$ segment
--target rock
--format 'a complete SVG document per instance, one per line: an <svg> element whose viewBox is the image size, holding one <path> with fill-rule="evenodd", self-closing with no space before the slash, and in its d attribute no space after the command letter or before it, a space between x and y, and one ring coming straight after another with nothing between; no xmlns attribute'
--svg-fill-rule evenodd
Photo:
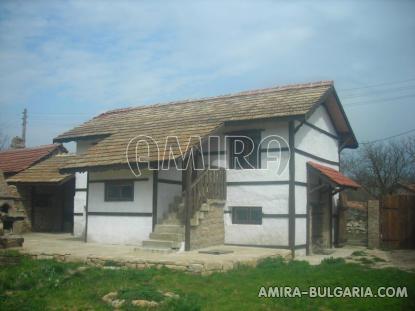
<svg viewBox="0 0 415 311"><path fill-rule="evenodd" d="M130 302L132 303L131 304L138 307L147 307L153 308L151 307L156 307L160 304L158 302L145 300L134 300Z"/></svg>
<svg viewBox="0 0 415 311"><path fill-rule="evenodd" d="M116 309L120 308L125 302L125 300L123 299L115 299L117 300L113 300L111 303L112 306Z"/></svg>
<svg viewBox="0 0 415 311"><path fill-rule="evenodd" d="M111 292L102 297L102 300L107 303L110 304L112 304L113 301L113 299L114 301L118 294L117 292Z"/></svg>
<svg viewBox="0 0 415 311"><path fill-rule="evenodd" d="M172 292L165 292L162 294L166 297L175 299L179 299L180 297L179 295Z"/></svg>

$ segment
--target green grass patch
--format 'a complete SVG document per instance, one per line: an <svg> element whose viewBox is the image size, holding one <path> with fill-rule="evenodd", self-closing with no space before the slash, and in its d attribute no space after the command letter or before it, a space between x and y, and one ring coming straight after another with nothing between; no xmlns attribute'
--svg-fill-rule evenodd
<svg viewBox="0 0 415 311"><path fill-rule="evenodd" d="M79 269L81 265L74 263L62 263L49 260L34 260L22 256L19 265L0 266L0 310L110 310L114 309L103 301L102 297L111 292L118 292L118 298L127 300L122 310L139 310L131 304L132 300L143 299L161 302L157 310L178 310L182 311L213 310L376 310L408 310L415 309L415 274L390 268L384 269L371 269L365 265L345 263L343 259L326 259L320 265L312 266L303 261L286 262L280 259L269 259L262 262L255 268L249 267L240 267L226 273L218 273L208 276L193 275L167 269L147 269L143 270L125 269L103 269L99 268ZM257 298L261 286L268 287L297 286L305 290L312 286L357 286L370 287L374 290L382 286L406 286L409 298L309 298L305 296L301 298ZM172 292L180 296L177 298L164 297L164 292Z"/></svg>

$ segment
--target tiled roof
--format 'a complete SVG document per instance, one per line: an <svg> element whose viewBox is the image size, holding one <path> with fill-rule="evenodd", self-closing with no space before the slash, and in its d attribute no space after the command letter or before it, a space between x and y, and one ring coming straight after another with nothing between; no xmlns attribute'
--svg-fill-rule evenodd
<svg viewBox="0 0 415 311"><path fill-rule="evenodd" d="M103 166L127 163L126 154L126 147L130 140L138 135L149 135L163 147L167 136L172 135L177 136L179 140L179 146L174 150L174 154L178 156L186 152L188 141L191 136L205 137L229 121L249 120L278 117L303 116L324 99L329 92L334 92L333 81L324 81L314 83L294 85L264 89L228 95L191 100L114 110L102 114L79 126L56 137L54 141L61 142L76 140L89 137L98 137L102 138L97 144L89 148L85 154L76 157L72 162L68 164L67 168L86 168L94 166ZM152 149L149 160L154 161L164 160L162 156ZM141 150L146 151L147 147L143 145ZM348 128L346 135L352 130Z"/></svg>
<svg viewBox="0 0 415 311"><path fill-rule="evenodd" d="M11 177L7 179L7 182L12 183L59 183L64 181L73 177L73 175L69 174L61 174L59 171L60 168L64 167L69 160L74 157L74 155L64 154L60 154L51 157L34 165Z"/></svg>
<svg viewBox="0 0 415 311"><path fill-rule="evenodd" d="M332 181L335 184L339 186L347 187L352 188L361 188L359 187L361 186L351 179L345 176L337 170L311 161L308 162L308 164Z"/></svg>
<svg viewBox="0 0 415 311"><path fill-rule="evenodd" d="M0 169L5 173L16 173L21 171L29 167L35 163L48 156L56 151L61 150L66 152L66 149L60 144L48 144L50 145L45 145L31 148L13 149L2 151L0 153Z"/></svg>

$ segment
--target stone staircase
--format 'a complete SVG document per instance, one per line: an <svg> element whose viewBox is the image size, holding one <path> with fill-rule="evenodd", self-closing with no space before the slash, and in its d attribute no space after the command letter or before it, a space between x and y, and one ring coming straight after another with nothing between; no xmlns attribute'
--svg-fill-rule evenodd
<svg viewBox="0 0 415 311"><path fill-rule="evenodd" d="M184 207L183 198L179 196L176 196L170 205L168 211L163 216L161 223L156 225L153 232L149 234L151 239L143 241L142 248L148 250L158 252L168 252L177 251L184 247L184 235L185 231L184 222L182 219L184 219Z"/></svg>
<svg viewBox="0 0 415 311"><path fill-rule="evenodd" d="M184 204L183 202L184 198L180 197L175 197L174 202L170 204L169 209L163 216L161 223L156 225L153 232L149 234L150 239L143 241L142 248L143 249L155 252L169 252L178 251L184 248L185 231L184 220ZM212 206L224 202L213 200L208 200L208 202L201 205L200 209L196 211L191 219L190 224L192 230L196 228L201 224L208 214L213 208Z"/></svg>

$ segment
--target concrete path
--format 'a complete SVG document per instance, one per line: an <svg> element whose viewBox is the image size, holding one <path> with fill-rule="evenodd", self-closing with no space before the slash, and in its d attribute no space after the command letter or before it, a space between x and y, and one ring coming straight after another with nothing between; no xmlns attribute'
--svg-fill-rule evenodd
<svg viewBox="0 0 415 311"><path fill-rule="evenodd" d="M169 268L192 272L205 274L229 270L241 264L245 264L254 266L262 259L269 257L277 257L290 258L290 251L277 249L265 248L231 246L221 245L204 249L205 250L210 249L232 251L232 253L217 255L199 253L200 250L187 252L167 253L158 253L137 249L137 246L100 244L94 243L86 243L67 234L30 233L23 236L25 240L21 252L32 255L35 258L51 258L62 261L76 261L99 266L105 266L110 262L114 262L118 265L134 268L156 267L165 266Z"/></svg>

